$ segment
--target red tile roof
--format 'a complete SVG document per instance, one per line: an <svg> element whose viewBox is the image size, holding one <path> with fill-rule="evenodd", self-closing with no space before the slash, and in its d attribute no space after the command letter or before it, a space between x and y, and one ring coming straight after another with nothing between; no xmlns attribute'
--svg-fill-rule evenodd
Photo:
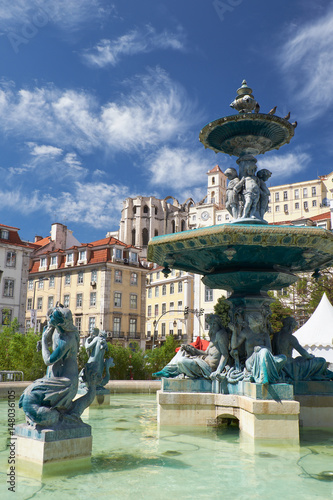
<svg viewBox="0 0 333 500"><path fill-rule="evenodd" d="M330 219L331 215L331 212L329 211L309 218L313 221L321 220L325 220Z"/></svg>
<svg viewBox="0 0 333 500"><path fill-rule="evenodd" d="M217 164L214 168L207 172L207 174L214 173L222 172L219 166Z"/></svg>

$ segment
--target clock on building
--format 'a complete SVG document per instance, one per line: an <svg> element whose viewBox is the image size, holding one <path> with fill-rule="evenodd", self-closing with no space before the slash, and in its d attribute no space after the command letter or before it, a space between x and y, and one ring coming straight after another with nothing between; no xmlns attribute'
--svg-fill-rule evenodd
<svg viewBox="0 0 333 500"><path fill-rule="evenodd" d="M209 212L205 211L203 213L202 211L201 218L203 220L207 220L209 217Z"/></svg>

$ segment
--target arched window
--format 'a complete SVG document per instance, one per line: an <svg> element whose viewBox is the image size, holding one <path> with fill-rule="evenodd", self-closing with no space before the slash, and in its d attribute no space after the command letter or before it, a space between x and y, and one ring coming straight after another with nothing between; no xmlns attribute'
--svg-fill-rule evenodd
<svg viewBox="0 0 333 500"><path fill-rule="evenodd" d="M155 207L155 215L157 215L158 211L157 207Z"/></svg>
<svg viewBox="0 0 333 500"><path fill-rule="evenodd" d="M133 209L133 214L136 214L136 206L134 206Z"/></svg>
<svg viewBox="0 0 333 500"><path fill-rule="evenodd" d="M173 219L171 222L172 231L170 232L175 233L175 222Z"/></svg>
<svg viewBox="0 0 333 500"><path fill-rule="evenodd" d="M181 225L181 231L185 231L186 229L186 225L185 220L182 220Z"/></svg>
<svg viewBox="0 0 333 500"><path fill-rule="evenodd" d="M215 185L215 177L212 177L212 185Z"/></svg>
<svg viewBox="0 0 333 500"><path fill-rule="evenodd" d="M159 230L155 229L154 234L154 236L158 236L158 231Z"/></svg>
<svg viewBox="0 0 333 500"><path fill-rule="evenodd" d="M215 203L215 191L212 191L211 196L211 203Z"/></svg>
<svg viewBox="0 0 333 500"><path fill-rule="evenodd" d="M135 246L136 232L134 228L132 231L132 245Z"/></svg>
<svg viewBox="0 0 333 500"><path fill-rule="evenodd" d="M148 245L149 237L148 229L146 228L145 227L142 231L142 244L143 246L147 246Z"/></svg>
<svg viewBox="0 0 333 500"><path fill-rule="evenodd" d="M146 204L143 208L143 212L144 214L148 214L149 212L149 208Z"/></svg>

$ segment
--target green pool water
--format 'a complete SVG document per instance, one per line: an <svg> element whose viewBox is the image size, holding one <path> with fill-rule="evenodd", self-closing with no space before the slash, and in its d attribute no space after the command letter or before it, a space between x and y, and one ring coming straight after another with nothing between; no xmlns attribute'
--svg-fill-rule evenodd
<svg viewBox="0 0 333 500"><path fill-rule="evenodd" d="M302 431L300 445L294 446L281 441L257 443L239 436L238 428L230 427L224 429L176 427L158 429L156 415L156 395L124 395L112 395L110 407L93 409L83 419L92 426L93 440L93 452L90 470L67 472L65 464L61 473L54 477L45 477L41 480L16 474L16 493L7 491L6 478L8 456L7 401L0 401L1 428L0 443L1 483L0 488L0 500L17 498L21 500L75 499L150 500L197 499L222 500L317 499L333 499L333 481L322 475L322 471L333 471L333 429L311 430ZM24 421L23 412L16 407L17 424Z"/></svg>

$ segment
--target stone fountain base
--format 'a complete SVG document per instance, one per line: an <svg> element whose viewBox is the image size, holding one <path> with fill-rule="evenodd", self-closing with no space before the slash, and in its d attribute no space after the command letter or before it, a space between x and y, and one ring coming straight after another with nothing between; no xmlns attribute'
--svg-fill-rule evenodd
<svg viewBox="0 0 333 500"><path fill-rule="evenodd" d="M174 425L217 426L225 419L238 420L240 432L245 434L255 439L286 439L299 442L299 426L308 427L333 427L333 382L298 382L294 384L273 384L265 385L241 381L237 384L228 384L224 388L221 384L204 379L162 379L162 390L157 393L158 411L158 421L160 425Z"/></svg>
<svg viewBox="0 0 333 500"><path fill-rule="evenodd" d="M90 462L92 447L91 427L83 423L76 427L71 427L53 430L49 429L37 430L26 424L21 424L15 427L16 447L16 455L22 469L36 468L39 473L44 473L45 466L54 465L66 461L66 468L69 462Z"/></svg>

